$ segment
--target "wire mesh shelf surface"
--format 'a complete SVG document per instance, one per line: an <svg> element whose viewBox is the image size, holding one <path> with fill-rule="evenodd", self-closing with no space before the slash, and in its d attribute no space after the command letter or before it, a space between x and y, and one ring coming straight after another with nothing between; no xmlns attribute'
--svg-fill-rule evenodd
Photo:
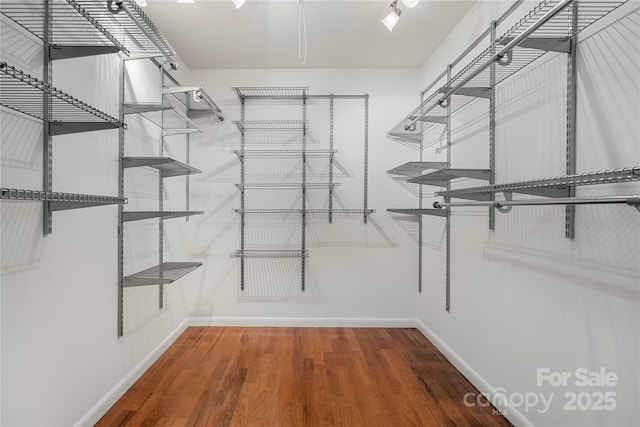
<svg viewBox="0 0 640 427"><path fill-rule="evenodd" d="M198 169L168 157L123 157L123 168L144 167L150 167L163 172L165 178L170 177L201 173L202 172Z"/></svg>
<svg viewBox="0 0 640 427"><path fill-rule="evenodd" d="M253 121L234 121L239 130L244 133L246 131L295 131L308 129L308 121L296 120L255 120Z"/></svg>
<svg viewBox="0 0 640 427"><path fill-rule="evenodd" d="M124 277L122 286L127 287L160 284L167 284L172 283L203 265L201 262L166 262L161 264L131 275Z"/></svg>
<svg viewBox="0 0 640 427"><path fill-rule="evenodd" d="M337 214L371 214L376 212L372 209L235 209L234 212L241 214L290 214L294 213L303 214L301 213L310 214L330 214L328 213Z"/></svg>
<svg viewBox="0 0 640 427"><path fill-rule="evenodd" d="M40 201L63 202L77 203L100 204L125 204L129 201L125 197L94 195L74 193L68 193L34 190L20 189L0 188L0 199L5 200L28 201Z"/></svg>
<svg viewBox="0 0 640 427"><path fill-rule="evenodd" d="M300 258L308 256L308 251L296 250L237 250L232 253L229 257L240 258Z"/></svg>
<svg viewBox="0 0 640 427"><path fill-rule="evenodd" d="M253 99L258 100L267 100L271 99L276 100L284 100L288 99L293 100L303 99L307 97L309 88L307 87L233 87L232 89L241 100L249 100Z"/></svg>
<svg viewBox="0 0 640 427"><path fill-rule="evenodd" d="M112 124L114 128L124 126L121 122L115 118L68 94L4 62L0 62L0 104L8 108L39 119L44 119L43 110L44 94L50 95L51 114L50 122L101 122Z"/></svg>
<svg viewBox="0 0 640 427"><path fill-rule="evenodd" d="M301 158L303 154L308 158L312 157L315 158L329 158L333 156L337 153L337 150L305 150L307 151L299 150L247 150L243 151L239 150L233 150L234 154L239 157L252 158Z"/></svg>
<svg viewBox="0 0 640 427"><path fill-rule="evenodd" d="M117 0L110 2L103 0L50 0L49 7L50 20L53 24L49 43L55 45L96 46L113 45L126 54L133 52L159 52L170 56L175 55L175 51L160 32L134 0ZM40 39L44 40L46 7L43 1L3 0L0 11L5 15ZM119 9L119 13L113 13Z"/></svg>
<svg viewBox="0 0 640 427"><path fill-rule="evenodd" d="M640 181L640 166L634 167L570 175L534 180L530 180L473 187L442 191L435 193L439 196L456 196L470 194L493 193L505 191L512 191L538 189L554 187L559 188L566 188L576 186L609 184L625 182Z"/></svg>
<svg viewBox="0 0 640 427"><path fill-rule="evenodd" d="M485 89L491 87L490 64L498 60L499 65L495 66L495 84L498 84L536 60L550 50L562 51L566 49L568 39L629 0L585 0L570 2L563 0L543 0L514 25L492 43L442 86L437 89L390 131L387 135L389 139L410 142L421 142L415 138L425 129L418 126L419 118L429 113L445 115L447 110L439 107L445 99L445 95L462 95L470 89ZM473 99L466 96L448 96L453 114ZM505 48L519 36L523 36L502 59L495 55ZM575 29L573 19L575 6L577 7ZM533 27L538 21L544 21L540 26Z"/></svg>
<svg viewBox="0 0 640 427"><path fill-rule="evenodd" d="M260 183L255 183L235 184L236 187L242 190L243 189L300 189L304 188L317 189L326 189L336 187L340 185L340 183L310 183L308 182L304 184L300 183L279 183L281 182L267 183L264 182Z"/></svg>

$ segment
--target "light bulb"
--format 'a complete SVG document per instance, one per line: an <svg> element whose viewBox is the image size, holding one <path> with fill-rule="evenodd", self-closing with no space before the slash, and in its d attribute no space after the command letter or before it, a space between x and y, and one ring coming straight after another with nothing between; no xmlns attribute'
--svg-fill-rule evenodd
<svg viewBox="0 0 640 427"><path fill-rule="evenodd" d="M146 7L148 5L147 0L135 0L135 2L136 2L138 6L142 7Z"/></svg>
<svg viewBox="0 0 640 427"><path fill-rule="evenodd" d="M238 9L244 4L246 0L232 0L237 10Z"/></svg>
<svg viewBox="0 0 640 427"><path fill-rule="evenodd" d="M385 16L386 17L380 20L391 33L399 20L400 16L395 10L392 10L389 14Z"/></svg>
<svg viewBox="0 0 640 427"><path fill-rule="evenodd" d="M402 0L403 5L407 7L408 8L412 8L416 6L419 2L419 0Z"/></svg>
<svg viewBox="0 0 640 427"><path fill-rule="evenodd" d="M176 3L183 4L192 4L196 2L193 0L176 0Z"/></svg>

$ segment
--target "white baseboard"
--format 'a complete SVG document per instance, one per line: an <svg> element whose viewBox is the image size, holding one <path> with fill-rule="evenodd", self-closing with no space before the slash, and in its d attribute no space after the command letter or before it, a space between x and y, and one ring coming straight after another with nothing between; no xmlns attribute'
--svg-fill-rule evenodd
<svg viewBox="0 0 640 427"><path fill-rule="evenodd" d="M410 318L302 318L298 317L294 318L260 317L190 317L190 326L230 326L261 327L351 327L355 328L359 327L398 328L417 328L416 319Z"/></svg>
<svg viewBox="0 0 640 427"><path fill-rule="evenodd" d="M170 346L184 331L189 325L189 319L186 319L173 331L136 366L104 397L86 414L76 423L75 427L93 426L115 403L142 375Z"/></svg>
<svg viewBox="0 0 640 427"><path fill-rule="evenodd" d="M433 344L442 352L445 356L475 387L489 399L493 405L506 410L504 415L514 426L521 427L534 427L534 425L519 411L505 400L499 402L495 401L495 396L500 395L495 387L493 387L482 377L454 351L436 334L419 320L415 319L416 328Z"/></svg>

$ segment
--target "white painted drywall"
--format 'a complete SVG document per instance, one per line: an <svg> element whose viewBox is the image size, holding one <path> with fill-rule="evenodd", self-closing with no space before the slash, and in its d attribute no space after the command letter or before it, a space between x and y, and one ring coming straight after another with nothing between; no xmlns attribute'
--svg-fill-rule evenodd
<svg viewBox="0 0 640 427"><path fill-rule="evenodd" d="M389 207L404 207L414 201L412 196L386 177L385 171L396 166L414 151L389 142L384 135L397 119L403 107L416 102L417 70L197 70L188 74L191 81L203 85L225 112L225 121L198 119L205 132L193 137L192 152L193 164L204 172L192 178L192 206L207 213L202 217L194 218L191 237L192 258L205 262L205 268L184 279L183 288L191 315L213 323L248 317L277 320L283 318L335 322L345 318L395 322L415 316L416 256L414 242L385 211ZM300 259L246 260L246 291L240 292L239 260L228 256L240 246L239 216L231 211L240 207L239 191L232 185L240 181L240 162L231 151L240 149L240 134L232 120L240 119L240 103L231 90L231 86L308 86L310 94L369 94L369 208L377 209L365 226L361 215L335 216L332 224L323 216L309 216L306 236L309 247L305 292L300 291ZM363 170L364 100L335 100L335 147L338 151L335 181L342 185L336 190L335 208L363 208ZM247 218L247 248L260 249L279 248L300 249L300 215ZM300 159L280 160L246 159L247 182L300 181ZM312 100L307 107L310 130L308 149L325 149L329 147L329 100ZM247 190L247 208L300 208L300 190ZM301 105L263 105L247 104L245 120L283 119L302 120ZM281 146L265 143L265 139L288 139L291 135L277 134L273 137L258 132L247 135L247 149L276 148L300 148L300 139ZM309 159L308 182L327 182L328 160ZM307 198L308 208L324 208L327 202L326 190L310 189Z"/></svg>
<svg viewBox="0 0 640 427"><path fill-rule="evenodd" d="M1 219L2 369L2 425L47 426L71 426L82 420L85 425L93 424L103 408L109 406L161 351L164 344L186 325L187 311L179 289L167 286L167 308L159 312L157 287L125 289L125 336L118 340L116 327L117 287L117 209L115 205L53 213L53 235L42 236L42 208L39 202L3 202L0 206ZM118 134L117 129L53 137L53 190L57 191L107 195L118 195ZM1 109L1 178L3 187L42 189L42 122L28 119L10 110ZM60 61L53 64L54 85L114 116L118 115L119 54ZM157 264L158 231L157 220L127 224L125 228L125 275ZM41 77L42 61L41 50L25 35L19 35L3 18L3 57L25 71ZM131 174L127 170L126 193L132 203L126 209L157 208L157 175L147 171ZM127 96L140 101L159 101L159 72L146 61L130 67L126 86L137 90ZM127 153L152 155L158 143L158 130L127 117ZM172 240L166 252L167 260L187 259L181 235L185 235L183 221L167 225L167 233ZM169 188L167 203L180 203L184 190ZM91 411L101 401L98 411Z"/></svg>
<svg viewBox="0 0 640 427"><path fill-rule="evenodd" d="M564 239L564 207L515 207L510 214L497 214L495 231L488 231L488 215L486 209L458 208L451 213L451 311L445 312L445 245L425 248L423 263L434 267L424 270L424 291L419 297L419 318L466 366L459 367L484 380L494 397L498 388L511 400L508 416L518 423L545 426L638 425L640 338L640 217L635 209L625 206L577 207L575 240ZM637 2L630 2L580 34L578 60L577 170L583 172L634 166L640 163L640 96L639 11ZM566 56L559 54L548 54L497 87L496 181L501 182L563 175L565 162ZM452 167L486 167L488 163L488 101L478 100L452 118ZM422 69L422 87L426 87L484 28L508 6L508 2L479 2ZM582 393L583 404L601 392L615 392L615 410L563 410L571 392ZM576 387L575 370L581 368L596 372L602 368L617 375L617 384L612 387ZM578 188L578 196L638 194L638 184L629 184ZM572 373L566 387L537 383L537 368ZM527 408L519 403L519 393L554 394L550 409L542 414L541 406ZM432 219L424 234L443 230L443 221ZM425 158L442 158L437 146L425 149ZM467 180L456 186L476 185L482 182ZM530 2L509 21L522 17ZM509 28L503 25L498 34Z"/></svg>

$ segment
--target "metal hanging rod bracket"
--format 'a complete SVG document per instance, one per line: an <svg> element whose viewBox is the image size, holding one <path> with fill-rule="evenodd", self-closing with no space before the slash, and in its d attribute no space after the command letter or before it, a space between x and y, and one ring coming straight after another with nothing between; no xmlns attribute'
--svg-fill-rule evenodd
<svg viewBox="0 0 640 427"><path fill-rule="evenodd" d="M507 200L502 201L470 202L434 202L433 207L440 209L444 208L467 207L494 207L503 212L510 212L505 207L520 206L533 206L556 205L580 205L603 204L626 204L635 208L640 212L640 195L632 196L609 196L586 198L567 198L545 199Z"/></svg>
<svg viewBox="0 0 640 427"><path fill-rule="evenodd" d="M521 42L519 46L523 48L527 48L541 50L547 52L571 53L571 39L569 38L532 37L529 37ZM511 42L515 38L511 37L506 37L501 40L501 44L505 45Z"/></svg>

